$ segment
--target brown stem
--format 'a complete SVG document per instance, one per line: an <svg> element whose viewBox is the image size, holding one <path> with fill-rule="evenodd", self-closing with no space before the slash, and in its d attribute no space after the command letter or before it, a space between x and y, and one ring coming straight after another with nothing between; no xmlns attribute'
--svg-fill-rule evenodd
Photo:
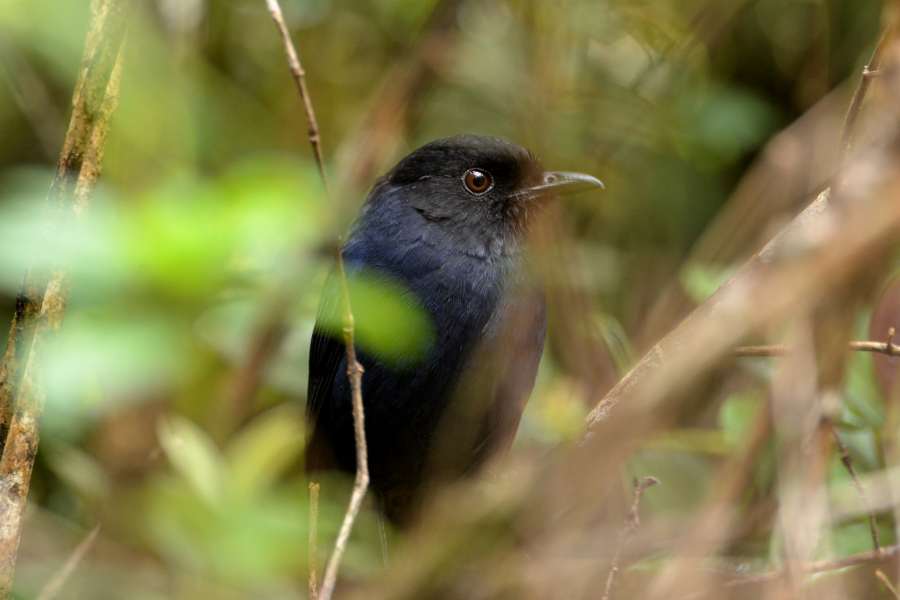
<svg viewBox="0 0 900 600"><path fill-rule="evenodd" d="M813 574L844 569L850 567L879 562L886 559L900 556L900 545L892 545L880 549L860 553L840 558L803 563L795 566L796 571L805 574ZM780 569L735 579L726 583L727 588L751 584L760 584L780 579L787 575L787 569Z"/></svg>
<svg viewBox="0 0 900 600"><path fill-rule="evenodd" d="M356 475L352 495L332 553L327 564L321 588L317 597L321 600L330 600L334 590L341 561L352 529L368 489L369 477L362 386L363 366L358 362L355 350L354 321L347 279L340 246L336 252L337 267L341 284L343 307L343 333L347 363L347 375L351 388L356 454ZM328 189L322 156L319 132L315 113L305 80L305 72L284 21L278 0L266 0L269 11L281 35L290 70L305 109L308 125L309 139L327 197ZM272 321L280 324L280 318Z"/></svg>
<svg viewBox="0 0 900 600"><path fill-rule="evenodd" d="M356 449L356 474L352 494L331 556L327 564L320 594L318 600L330 600L333 593L341 560L346 549L346 545L369 485L369 477L363 401L361 386L364 369L356 358L354 339L354 322L347 280L342 257L339 250L337 260L344 306L344 319L343 334L347 357L347 375L351 385L352 403Z"/></svg>
<svg viewBox="0 0 900 600"><path fill-rule="evenodd" d="M305 71L300 60L298 51L292 41L284 19L278 0L266 0L268 9L277 27L282 38L290 72L296 86L300 98L303 103L308 125L308 137L323 186L327 192L327 181L324 168L324 164L319 129L310 94L306 84Z"/></svg>
<svg viewBox="0 0 900 600"><path fill-rule="evenodd" d="M318 552L317 548L319 503L320 484L315 482L310 482L308 487L310 508L309 517L308 558L308 582L309 600L318 600L317 557Z"/></svg>
<svg viewBox="0 0 900 600"><path fill-rule="evenodd" d="M639 506L644 493L648 488L658 484L659 480L651 476L645 476L639 480L635 478L633 497L631 507L620 535L607 578L602 600L609 600L619 569L619 563L623 549L628 540L640 525Z"/></svg>
<svg viewBox="0 0 900 600"><path fill-rule="evenodd" d="M37 600L51 600L59 596L62 589L74 571L93 546L100 531L100 526L98 525L92 529L78 545L58 572L50 579L37 596Z"/></svg>
<svg viewBox="0 0 900 600"><path fill-rule="evenodd" d="M785 345L777 344L775 345L760 345L740 346L734 349L734 355L740 357L774 357L783 356L791 352L791 348ZM900 356L900 346L889 342L863 341L852 341L848 343L848 349L855 351L882 354L889 356Z"/></svg>
<svg viewBox="0 0 900 600"><path fill-rule="evenodd" d="M857 492L868 514L868 522L873 543L873 549L880 550L881 546L876 517L872 509L867 495L859 479L853 464L852 459L846 446L840 438L836 426L828 419L827 423L840 455L841 461L851 478L853 485Z"/></svg>
<svg viewBox="0 0 900 600"><path fill-rule="evenodd" d="M39 438L38 421L40 416L42 395L35 381L39 350L44 337L61 325L67 294L67 279L64 271L58 269L50 273L30 271L17 303L17 307L0 374L0 407L5 413L2 418L8 429L0 462L0 597L8 597L12 586L24 512ZM117 104L121 63L120 58L130 0L94 0L91 5L92 15L79 77L73 96L71 118L59 160L57 172L49 192L49 209L60 212L65 219L77 218L86 208L100 171L109 120Z"/></svg>
<svg viewBox="0 0 900 600"><path fill-rule="evenodd" d="M893 26L888 26L883 30L879 39L868 62L860 76L859 82L855 90L846 114L841 134L841 163L849 151L851 144L851 137L865 97L871 82L880 65L881 58L889 40L892 36Z"/></svg>

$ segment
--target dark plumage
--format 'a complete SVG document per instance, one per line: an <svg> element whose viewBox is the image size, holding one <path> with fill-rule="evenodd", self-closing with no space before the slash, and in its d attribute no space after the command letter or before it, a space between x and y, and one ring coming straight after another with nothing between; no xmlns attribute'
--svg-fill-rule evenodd
<svg viewBox="0 0 900 600"><path fill-rule="evenodd" d="M527 150L498 138L466 135L437 140L415 150L374 185L342 253L349 275L363 268L401 284L406 300L423 308L434 330L426 351L405 361L388 361L359 346L359 358L365 369L363 388L371 485L386 516L399 525L411 519L431 484L470 472L512 441L533 383L543 347L545 324L543 296L525 281L520 251L529 226L548 193L582 184L603 185L588 175L546 172ZM334 293L325 293L310 350L308 412L313 430L307 454L307 470L337 469L352 473L356 468L350 396L344 348L337 335L325 332L320 324L339 309L340 301Z"/></svg>

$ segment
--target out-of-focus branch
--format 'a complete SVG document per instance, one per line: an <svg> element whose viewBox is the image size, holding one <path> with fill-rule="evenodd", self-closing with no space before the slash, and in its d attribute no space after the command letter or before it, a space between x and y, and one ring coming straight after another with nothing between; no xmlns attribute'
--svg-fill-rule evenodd
<svg viewBox="0 0 900 600"><path fill-rule="evenodd" d="M882 583L891 593L896 600L900 600L900 593L894 585L884 573L884 572L880 570L876 570L875 575Z"/></svg>
<svg viewBox="0 0 900 600"><path fill-rule="evenodd" d="M894 25L888 25L883 31L868 62L860 76L859 82L855 90L846 114L841 134L841 155L843 159L849 151L853 132L864 100L873 77L880 66L882 55L888 43L893 36Z"/></svg>
<svg viewBox="0 0 900 600"><path fill-rule="evenodd" d="M0 596L6 597L11 589L23 518L39 436L38 426L42 397L34 378L40 346L44 336L61 325L67 294L67 275L60 269L51 273L30 271L19 296L5 355L0 370L0 419L8 429L0 462ZM75 218L87 208L93 188L100 173L106 135L110 118L117 104L120 73L120 52L124 37L130 0L94 0L91 5L91 19L80 72L72 100L72 113L55 177L49 192L49 208L67 219Z"/></svg>
<svg viewBox="0 0 900 600"><path fill-rule="evenodd" d="M632 534L636 531L640 524L639 509L641 500L645 491L649 488L658 484L659 480L651 476L645 476L639 480L635 478L633 497L631 507L620 535L607 578L602 600L609 600L619 569L619 564L623 548Z"/></svg>
<svg viewBox="0 0 900 600"><path fill-rule="evenodd" d="M60 592L75 570L93 546L101 527L97 525L90 531L74 550L60 570L46 584L37 597L37 600L51 600L59 596Z"/></svg>
<svg viewBox="0 0 900 600"><path fill-rule="evenodd" d="M308 484L309 496L309 525L308 548L308 586L309 600L318 600L318 578L317 574L318 550L318 528L319 506L320 484L316 482L311 482Z"/></svg>
<svg viewBox="0 0 900 600"><path fill-rule="evenodd" d="M885 342L869 341L854 341L848 342L848 349L854 351L882 354L889 356L900 356L900 346L893 343L893 338L894 334L892 329L889 339ZM775 345L761 345L739 346L734 351L734 355L740 357L772 357L783 356L791 352L791 348L787 345L777 344Z"/></svg>
<svg viewBox="0 0 900 600"><path fill-rule="evenodd" d="M830 430L841 459L841 461L851 478L853 485L868 513L867 518L874 549L879 550L881 546L876 518L870 501L860 481L853 464L852 459L846 446L841 439L839 435L836 427L832 421L828 419L826 425Z"/></svg>
<svg viewBox="0 0 900 600"><path fill-rule="evenodd" d="M900 545L892 545L876 550L855 554L837 559L822 560L795 565L796 572L806 574L813 574L839 570L845 568L879 562L900 556ZM734 579L726 583L726 587L733 587L771 582L787 576L786 568L747 576Z"/></svg>
<svg viewBox="0 0 900 600"><path fill-rule="evenodd" d="M347 374L351 389L356 455L356 475L352 493L333 551L327 563L321 589L318 594L319 600L330 600L334 590L341 561L352 529L368 489L369 479L362 386L363 367L357 359L355 349L354 320L349 290L340 247L336 251L336 259L341 288L343 308L343 338L346 352ZM305 109L309 127L309 138L326 195L328 191L315 112L305 82L305 73L284 21L278 0L266 0L269 11L282 37L289 66ZM310 589L314 587L314 575L310 573ZM280 314L275 325L280 327ZM256 365L260 371L263 365Z"/></svg>

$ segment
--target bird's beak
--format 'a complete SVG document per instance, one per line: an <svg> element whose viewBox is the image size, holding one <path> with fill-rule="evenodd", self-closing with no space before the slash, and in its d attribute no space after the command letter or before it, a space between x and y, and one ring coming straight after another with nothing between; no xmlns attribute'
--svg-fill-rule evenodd
<svg viewBox="0 0 900 600"><path fill-rule="evenodd" d="M526 190L530 195L542 195L546 193L571 193L585 190L595 188L605 189L603 182L595 177L590 175L574 172L548 171L543 173L540 184L531 187Z"/></svg>

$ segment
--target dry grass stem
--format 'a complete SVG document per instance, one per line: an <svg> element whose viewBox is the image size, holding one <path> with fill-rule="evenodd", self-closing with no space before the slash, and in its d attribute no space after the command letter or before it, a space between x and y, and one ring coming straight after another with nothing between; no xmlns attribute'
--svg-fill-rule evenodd
<svg viewBox="0 0 900 600"><path fill-rule="evenodd" d="M857 491L862 502L868 514L867 519L873 544L873 549L878 550L881 548L880 536L878 530L877 520L869 499L853 465L852 459L846 446L840 438L839 434L835 425L828 419L826 425L830 430L839 453L841 461L851 478L854 487Z"/></svg>
<svg viewBox="0 0 900 600"><path fill-rule="evenodd" d="M317 571L318 555L317 557L318 533L319 503L320 484L316 482L310 482L308 487L309 491L309 526L308 549L308 584L309 600L318 600L318 576Z"/></svg>
<svg viewBox="0 0 900 600"><path fill-rule="evenodd" d="M278 0L266 0L267 7L276 25L281 36L291 75L297 88L298 93L303 104L308 125L308 137L323 186L327 192L328 187L325 172L319 129L311 98L306 82L306 74L301 62L297 49L291 38L282 13Z"/></svg>
<svg viewBox="0 0 900 600"><path fill-rule="evenodd" d="M900 593L897 589L891 582L884 572L879 569L875 570L875 575L882 583L891 593L896 600L900 600Z"/></svg>
<svg viewBox="0 0 900 600"><path fill-rule="evenodd" d="M100 531L100 525L93 528L77 546L61 569L51 578L37 596L37 600L51 600L58 597L65 584L71 576L74 571L93 546Z"/></svg>
<svg viewBox="0 0 900 600"><path fill-rule="evenodd" d="M624 525L619 537L606 582L602 600L610 599L615 580L620 568L620 562L622 551L628 540L640 525L639 511L640 503L644 493L648 488L658 484L659 480L651 476L645 476L639 480L635 479L632 503Z"/></svg>
<svg viewBox="0 0 900 600"><path fill-rule="evenodd" d="M356 448L356 474L352 494L334 548L328 561L318 597L323 600L329 600L333 594L341 561L355 521L368 489L369 479L362 387L363 366L357 360L355 349L354 321L346 273L340 248L335 252L343 305L343 333L347 363L347 376L351 386L354 433ZM283 17L278 0L267 0L267 7L281 35L290 70L306 112L309 139L326 196L328 191L318 127L314 109L306 84L305 73Z"/></svg>

